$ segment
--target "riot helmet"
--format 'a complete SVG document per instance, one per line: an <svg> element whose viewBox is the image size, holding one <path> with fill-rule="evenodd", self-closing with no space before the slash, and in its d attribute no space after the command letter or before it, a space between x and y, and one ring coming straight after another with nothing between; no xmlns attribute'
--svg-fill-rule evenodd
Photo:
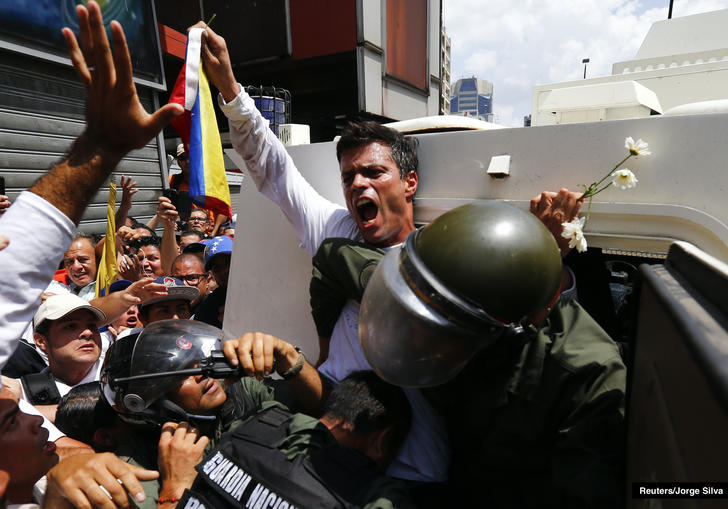
<svg viewBox="0 0 728 509"><path fill-rule="evenodd" d="M131 417L137 420L158 424L168 420L214 420L214 417L193 415L188 413L166 397L167 393L175 388L190 375L201 373L200 366L206 363L213 351L222 350L223 332L217 328L201 322L189 320L163 320L147 325L140 334L130 335L119 339L110 346L103 365L101 382L106 399L121 415Z"/></svg>
<svg viewBox="0 0 728 509"><path fill-rule="evenodd" d="M365 356L376 372L386 380L399 386L424 387L439 385L454 377L467 363L474 353L508 337L523 336L534 318L555 303L560 292L562 261L556 241L546 227L532 214L502 202L484 201L461 206L445 213L423 228L412 232L401 247L390 250L380 262L369 282L362 299L359 323L359 338Z"/></svg>

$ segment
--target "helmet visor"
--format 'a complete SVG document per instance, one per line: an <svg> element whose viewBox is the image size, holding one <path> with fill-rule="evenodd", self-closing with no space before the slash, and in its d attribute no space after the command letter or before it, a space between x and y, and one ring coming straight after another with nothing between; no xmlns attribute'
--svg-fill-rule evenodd
<svg viewBox="0 0 728 509"><path fill-rule="evenodd" d="M131 411L141 411L174 388L185 379L188 375L176 376L172 374L176 371L195 367L204 359L210 356L212 350L221 350L223 333L220 329L200 322L189 320L164 320L147 325L138 338L131 357L130 376L152 373L170 372L170 376L134 381L130 381L123 404Z"/></svg>
<svg viewBox="0 0 728 509"><path fill-rule="evenodd" d="M375 371L384 379L393 384L405 387L425 387L439 385L453 378L467 363L475 351L496 340L507 329L496 326L470 329L457 325L425 303L401 272L401 247L389 251L381 261L369 282L362 299L359 321L359 339L364 354Z"/></svg>

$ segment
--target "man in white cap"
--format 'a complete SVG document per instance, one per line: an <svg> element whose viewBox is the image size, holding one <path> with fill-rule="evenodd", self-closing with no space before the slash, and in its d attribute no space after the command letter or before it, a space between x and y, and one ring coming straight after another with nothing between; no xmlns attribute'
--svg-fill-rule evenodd
<svg viewBox="0 0 728 509"><path fill-rule="evenodd" d="M91 305L81 298L72 294L63 294L49 297L40 306L33 319L34 339L39 348L47 354L49 366L39 374L27 375L21 378L23 399L35 405L42 405L46 416L53 416L56 404L73 386L98 380L102 361L102 341L98 330L99 324L106 322L106 315L99 309Z"/></svg>

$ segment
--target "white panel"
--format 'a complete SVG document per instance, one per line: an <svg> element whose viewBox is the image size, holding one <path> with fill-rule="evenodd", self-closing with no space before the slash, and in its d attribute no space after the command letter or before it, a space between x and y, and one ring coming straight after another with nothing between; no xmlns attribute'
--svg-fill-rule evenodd
<svg viewBox="0 0 728 509"><path fill-rule="evenodd" d="M366 48L362 48L364 59L365 104L362 109L367 112L378 115L383 115L383 102L382 71L382 56Z"/></svg>
<svg viewBox="0 0 728 509"><path fill-rule="evenodd" d="M312 362L318 358L318 340L310 312L308 288L311 275L311 261L309 255L301 248L291 226L275 204L260 194L250 178L245 178L238 198L236 239L231 268L231 276L226 303L224 330L232 336L252 331L263 331L277 336L301 347ZM344 205L340 182L340 174L333 141L317 144L288 147L289 153L293 156L306 179L325 197L340 204ZM232 149L227 149L228 156L244 168L243 164Z"/></svg>
<svg viewBox="0 0 728 509"><path fill-rule="evenodd" d="M363 40L368 42L378 47L382 47L382 25L381 3L375 0L361 0L363 13L362 18L364 35L363 33Z"/></svg>
<svg viewBox="0 0 728 509"><path fill-rule="evenodd" d="M439 78L440 74L440 31L441 27L440 18L440 0L428 0L428 17L429 25L428 38L429 60L429 74Z"/></svg>
<svg viewBox="0 0 728 509"><path fill-rule="evenodd" d="M396 120L403 120L437 114L437 108L433 113L429 112L428 103L428 98L421 92L416 92L391 80L384 80L383 99L383 115Z"/></svg>

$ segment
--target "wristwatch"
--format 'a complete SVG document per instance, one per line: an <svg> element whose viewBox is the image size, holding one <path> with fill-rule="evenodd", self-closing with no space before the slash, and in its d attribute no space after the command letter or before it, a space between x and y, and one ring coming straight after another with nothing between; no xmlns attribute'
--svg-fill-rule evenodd
<svg viewBox="0 0 728 509"><path fill-rule="evenodd" d="M305 356L301 348L296 346L295 349L298 353L298 357L296 363L287 370L283 372L279 372L279 375L285 380L289 380L299 375L303 367L305 360Z"/></svg>

